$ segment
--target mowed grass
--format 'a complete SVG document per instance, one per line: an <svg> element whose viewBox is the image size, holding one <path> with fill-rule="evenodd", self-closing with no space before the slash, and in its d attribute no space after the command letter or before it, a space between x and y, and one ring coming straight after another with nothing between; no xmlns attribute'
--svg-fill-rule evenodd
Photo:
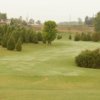
<svg viewBox="0 0 100 100"><path fill-rule="evenodd" d="M100 70L98 69L90 69L80 68L76 66L75 61L75 56L79 54L82 50L99 48L100 47L100 43L90 42L77 42L65 40L59 40L61 41L56 40L53 44L48 46L48 45L41 44L37 45L33 44L24 44L23 47L23 51L21 52L12 51L8 51L0 46L0 100L100 100Z"/></svg>

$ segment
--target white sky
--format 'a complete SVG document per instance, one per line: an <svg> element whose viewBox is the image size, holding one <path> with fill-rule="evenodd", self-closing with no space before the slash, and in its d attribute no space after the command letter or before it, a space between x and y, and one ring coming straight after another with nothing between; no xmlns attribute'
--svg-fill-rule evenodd
<svg viewBox="0 0 100 100"><path fill-rule="evenodd" d="M91 16L95 15L99 10L100 12L100 0L0 0L0 12L6 12L8 15L8 17L16 17L23 16L24 20L26 17L33 18L35 20L36 20L40 19L41 21L48 20L54 20L58 22L63 21L69 21L70 19L73 20L77 20L80 16L83 19L86 15Z"/></svg>

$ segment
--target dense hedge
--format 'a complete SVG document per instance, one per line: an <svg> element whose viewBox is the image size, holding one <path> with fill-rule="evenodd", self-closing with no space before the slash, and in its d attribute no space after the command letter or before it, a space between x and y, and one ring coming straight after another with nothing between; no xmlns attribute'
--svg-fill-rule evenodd
<svg viewBox="0 0 100 100"><path fill-rule="evenodd" d="M82 52L77 56L75 60L76 60L76 64L80 67L93 68L100 68L100 49L97 49L93 51L87 50Z"/></svg>
<svg viewBox="0 0 100 100"><path fill-rule="evenodd" d="M9 50L15 50L15 46L18 52L19 51L23 50L22 49L22 44L25 43L36 43L34 44L40 43L38 42L43 40L42 34L43 33L34 31L33 27L26 25L21 25L11 24L9 25L0 25L0 46L1 44L3 48L4 47L8 49ZM21 43L18 43L18 42L19 38ZM16 46L17 44L17 48ZM20 50L19 49L20 47Z"/></svg>
<svg viewBox="0 0 100 100"><path fill-rule="evenodd" d="M92 37L91 33L85 33L81 32L83 33L78 34L80 33L76 33L74 39L76 41L92 41Z"/></svg>
<svg viewBox="0 0 100 100"><path fill-rule="evenodd" d="M17 42L16 46L15 47L16 51L22 51L22 42L20 38L19 39Z"/></svg>
<svg viewBox="0 0 100 100"><path fill-rule="evenodd" d="M100 34L98 33L76 33L74 39L76 41L94 41L95 42L100 41Z"/></svg>

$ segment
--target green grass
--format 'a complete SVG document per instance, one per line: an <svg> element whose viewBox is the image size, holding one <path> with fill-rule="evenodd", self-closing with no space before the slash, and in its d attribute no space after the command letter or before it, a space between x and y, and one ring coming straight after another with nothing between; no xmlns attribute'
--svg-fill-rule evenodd
<svg viewBox="0 0 100 100"><path fill-rule="evenodd" d="M12 51L8 51L0 46L0 100L100 100L100 70L96 69L90 69L80 68L76 66L75 61L75 56L79 54L82 50L99 48L100 47L100 43L88 42L73 42L75 41L62 40L58 41L57 40L50 46L41 44L37 45L33 44L24 44L23 47L23 51L21 52Z"/></svg>

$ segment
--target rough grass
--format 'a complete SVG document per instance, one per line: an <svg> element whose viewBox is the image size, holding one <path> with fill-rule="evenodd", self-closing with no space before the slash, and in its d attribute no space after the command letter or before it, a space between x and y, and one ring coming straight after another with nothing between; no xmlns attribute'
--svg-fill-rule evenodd
<svg viewBox="0 0 100 100"><path fill-rule="evenodd" d="M21 52L17 52L7 51L7 50L0 47L0 100L100 100L100 70L96 69L89 69L81 68L77 67L74 61L74 57L79 54L82 50L99 48L100 47L100 43L88 42L77 42L65 40L56 41L50 46L46 45L24 44L23 47L23 51Z"/></svg>

